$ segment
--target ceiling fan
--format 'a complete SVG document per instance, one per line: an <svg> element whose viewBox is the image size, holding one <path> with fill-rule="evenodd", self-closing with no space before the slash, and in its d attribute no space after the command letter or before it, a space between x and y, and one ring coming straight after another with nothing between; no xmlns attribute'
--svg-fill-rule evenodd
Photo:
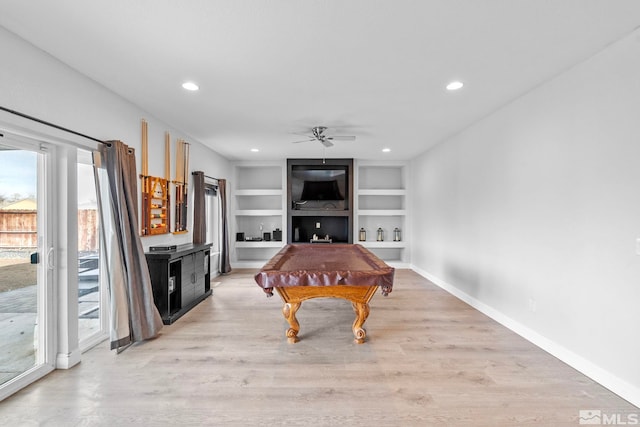
<svg viewBox="0 0 640 427"><path fill-rule="evenodd" d="M312 138L309 134L310 139L303 140L299 141L295 141L292 143L298 143L314 141L318 141L326 147L330 147L334 145L332 141L352 141L357 138L354 136L344 136L326 135L325 132L328 128L324 126L317 126L311 129L313 136Z"/></svg>

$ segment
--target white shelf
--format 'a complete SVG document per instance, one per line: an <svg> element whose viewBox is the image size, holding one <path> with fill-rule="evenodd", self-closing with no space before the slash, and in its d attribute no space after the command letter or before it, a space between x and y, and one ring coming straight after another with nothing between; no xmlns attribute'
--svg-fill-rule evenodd
<svg viewBox="0 0 640 427"><path fill-rule="evenodd" d="M255 209L250 210L236 210L235 213L236 216L283 216L283 210L273 210Z"/></svg>
<svg viewBox="0 0 640 427"><path fill-rule="evenodd" d="M357 243L367 248L398 248L400 249L406 247L406 242L402 241L397 242L391 241L384 241L380 242L376 241L372 241L366 242L358 241Z"/></svg>
<svg viewBox="0 0 640 427"><path fill-rule="evenodd" d="M235 248L276 248L284 246L284 242L280 241L235 241Z"/></svg>
<svg viewBox="0 0 640 427"><path fill-rule="evenodd" d="M279 196L283 195L283 189L237 189L234 194L237 196Z"/></svg>
<svg viewBox="0 0 640 427"><path fill-rule="evenodd" d="M374 210L359 210L357 214L361 216L402 216L406 215L406 210L402 209L378 209Z"/></svg>

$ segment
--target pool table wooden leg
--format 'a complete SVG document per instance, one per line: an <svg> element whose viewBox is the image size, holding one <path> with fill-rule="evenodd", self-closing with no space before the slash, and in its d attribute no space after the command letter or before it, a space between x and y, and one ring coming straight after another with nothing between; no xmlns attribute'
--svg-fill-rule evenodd
<svg viewBox="0 0 640 427"><path fill-rule="evenodd" d="M296 313L301 306L301 302L292 302L288 303L285 303L282 310L285 318L288 322L290 326L286 333L287 338L289 343L295 343L299 340L297 336L300 329L299 323L295 316Z"/></svg>
<svg viewBox="0 0 640 427"><path fill-rule="evenodd" d="M363 326L370 313L370 308L368 303L358 302L352 302L353 308L356 314L356 318L353 324L352 328L356 343L360 344L364 343L366 336L366 331Z"/></svg>

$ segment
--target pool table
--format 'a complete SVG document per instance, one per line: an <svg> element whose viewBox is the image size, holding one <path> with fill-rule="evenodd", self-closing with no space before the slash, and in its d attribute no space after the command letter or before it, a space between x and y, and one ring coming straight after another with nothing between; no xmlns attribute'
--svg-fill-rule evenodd
<svg viewBox="0 0 640 427"><path fill-rule="evenodd" d="M357 244L288 244L269 260L255 276L255 280L268 296L272 296L274 287L284 302L283 313L290 326L286 333L289 344L297 342L300 325L295 316L303 301L314 298L325 297L340 298L351 301L356 317L352 327L356 343L364 343L366 332L363 326L370 312L369 301L380 286L385 297L392 291L393 283L394 269L388 265L362 246Z"/></svg>

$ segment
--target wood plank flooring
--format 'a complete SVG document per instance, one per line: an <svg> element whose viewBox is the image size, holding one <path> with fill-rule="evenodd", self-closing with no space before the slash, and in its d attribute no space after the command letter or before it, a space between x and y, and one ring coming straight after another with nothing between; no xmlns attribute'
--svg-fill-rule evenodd
<svg viewBox="0 0 640 427"><path fill-rule="evenodd" d="M579 410L595 409L620 413L640 413L639 409L409 270L397 270L394 291L386 298L378 293L371 300L371 313L366 323L367 343L355 345L350 327L355 315L348 301L328 299L305 301L297 314L301 325L300 342L289 345L285 337L286 323L281 312L282 303L277 296L268 299L252 278L254 270L238 270L227 276L215 278L222 283L214 289L213 295L171 326L166 326L159 338L132 347L118 355L103 344L84 354L82 363L68 371L57 371L0 403L0 424L16 426L204 426L428 426L435 425L458 426L578 426Z"/></svg>

